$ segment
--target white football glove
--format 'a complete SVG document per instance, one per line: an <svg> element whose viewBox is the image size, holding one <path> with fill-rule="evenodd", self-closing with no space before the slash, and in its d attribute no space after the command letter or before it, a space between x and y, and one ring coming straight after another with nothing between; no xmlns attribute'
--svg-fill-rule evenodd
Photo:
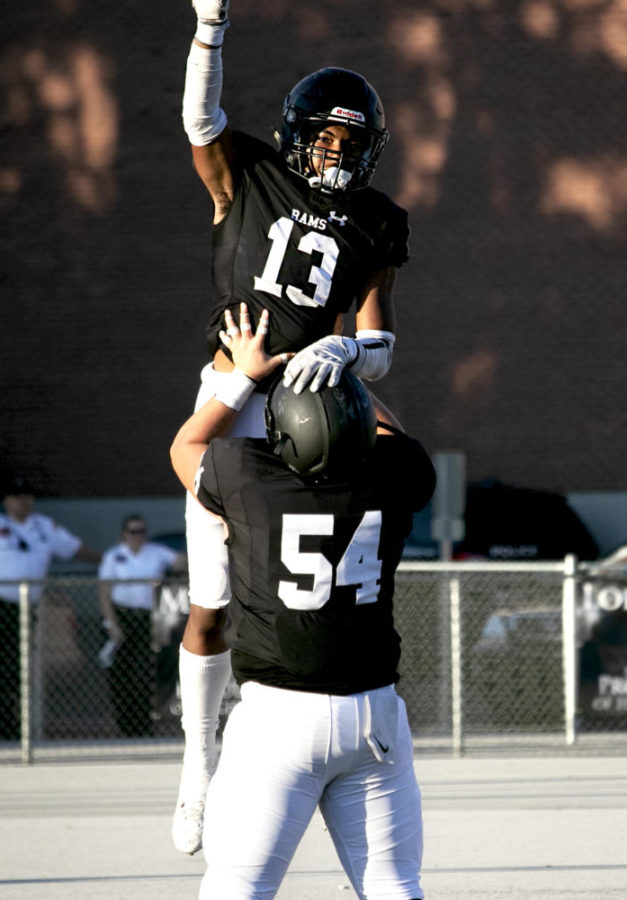
<svg viewBox="0 0 627 900"><path fill-rule="evenodd" d="M200 21L212 25L223 25L228 22L229 0L192 0L192 4Z"/></svg>
<svg viewBox="0 0 627 900"><path fill-rule="evenodd" d="M287 388L293 384L294 393L299 394L308 386L313 393L319 390L326 384L330 387L335 387L339 382L343 369L357 358L358 352L355 339L332 335L323 338L299 351L288 363L283 378L283 382Z"/></svg>
<svg viewBox="0 0 627 900"><path fill-rule="evenodd" d="M326 383L330 387L335 387L339 382L342 370L346 367L354 374L365 380L374 381L378 380L386 374L391 364L395 335L391 332L379 330L358 330L355 339L333 335L325 337L298 352L289 362L284 373L283 382L288 387L294 383L294 393L301 393L308 384L312 393L320 390Z"/></svg>

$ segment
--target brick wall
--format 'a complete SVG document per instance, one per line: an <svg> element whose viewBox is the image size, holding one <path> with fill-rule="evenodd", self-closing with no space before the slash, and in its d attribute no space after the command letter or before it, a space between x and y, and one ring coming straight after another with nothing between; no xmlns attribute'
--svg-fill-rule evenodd
<svg viewBox="0 0 627 900"><path fill-rule="evenodd" d="M233 124L270 139L287 88L309 71L331 63L361 70L383 97L392 136L374 183L410 210L413 259L400 271L397 290L398 338L393 367L377 391L431 450L466 450L470 478L492 476L524 486L567 491L627 490L624 394L627 172L626 137L627 27L616 0L602 6L531 0L525 3L446 0L434 3L319 0L315 5L279 0L232 0L232 26L226 38L224 105ZM167 460L169 441L193 403L204 354L203 329L209 304L210 204L193 171L180 121L181 87L194 18L187 3L135 0L117 8L102 0L56 0L44 6L27 0L4 9L0 80L3 130L0 153L2 361L1 460L30 473L44 494L77 496L166 495L180 492Z"/></svg>

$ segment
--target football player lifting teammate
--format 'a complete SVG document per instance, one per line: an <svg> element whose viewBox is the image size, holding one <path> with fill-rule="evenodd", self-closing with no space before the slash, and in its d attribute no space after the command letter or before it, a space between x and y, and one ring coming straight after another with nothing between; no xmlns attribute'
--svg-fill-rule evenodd
<svg viewBox="0 0 627 900"><path fill-rule="evenodd" d="M207 792L203 842L207 867L199 895L202 900L245 900L274 897L315 808L320 809L347 875L361 900L416 900L423 897L420 881L422 830L420 793L413 768L413 745L404 704L395 691L400 644L393 617L394 576L414 513L425 505L434 490L434 470L421 445L385 421L378 426L369 394L360 379L344 371L336 386L298 393L279 378L269 388L266 401L266 438L231 437L238 406L254 391L256 382L275 371L281 359L263 352L268 313L263 311L255 334L251 331L246 304L242 304L239 328L228 310L225 315L236 367L227 377L232 379L233 393L212 397L181 428L171 448L172 463L183 484L208 511L224 519L228 527L232 595L224 633L241 695L225 726L220 760Z"/></svg>

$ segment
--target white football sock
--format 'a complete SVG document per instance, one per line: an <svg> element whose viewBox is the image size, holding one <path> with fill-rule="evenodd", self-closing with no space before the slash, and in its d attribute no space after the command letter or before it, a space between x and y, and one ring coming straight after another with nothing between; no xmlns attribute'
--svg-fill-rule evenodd
<svg viewBox="0 0 627 900"><path fill-rule="evenodd" d="M185 733L185 750L183 762L185 782L190 781L190 789L194 784L197 790L204 791L217 765L217 753L215 741L223 695L231 675L230 650L214 655L202 656L191 653L181 646L179 664L182 710L182 726Z"/></svg>

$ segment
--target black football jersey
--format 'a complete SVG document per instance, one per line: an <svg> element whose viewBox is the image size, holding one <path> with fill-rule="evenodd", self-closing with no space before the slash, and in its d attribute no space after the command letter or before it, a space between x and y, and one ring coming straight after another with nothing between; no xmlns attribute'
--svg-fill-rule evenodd
<svg viewBox="0 0 627 900"><path fill-rule="evenodd" d="M254 328L264 306L271 311L270 326L266 346L270 354L297 350L332 332L338 314L349 310L357 297L362 295L372 273L388 266L400 266L408 259L408 234L407 213L382 193L370 188L338 196L311 189L305 179L290 173L279 154L267 144L240 132L232 133L241 174L231 209L223 220L213 227L213 265L214 299L207 332L209 350L212 356L220 345L218 333L224 325L223 312L228 306L239 322L238 303L247 302Z"/></svg>
<svg viewBox="0 0 627 900"><path fill-rule="evenodd" d="M290 471L271 451L265 440L245 438L215 439L209 446L199 470L197 497L204 506L225 518L228 525L228 544L232 598L228 608L225 638L232 651L232 666L238 684L248 680L291 689L344 695L395 683L401 643L393 622L394 577L405 539L412 527L412 512L424 507L434 488L433 466L419 443L403 435L379 437L368 464L348 483L307 482Z"/></svg>

